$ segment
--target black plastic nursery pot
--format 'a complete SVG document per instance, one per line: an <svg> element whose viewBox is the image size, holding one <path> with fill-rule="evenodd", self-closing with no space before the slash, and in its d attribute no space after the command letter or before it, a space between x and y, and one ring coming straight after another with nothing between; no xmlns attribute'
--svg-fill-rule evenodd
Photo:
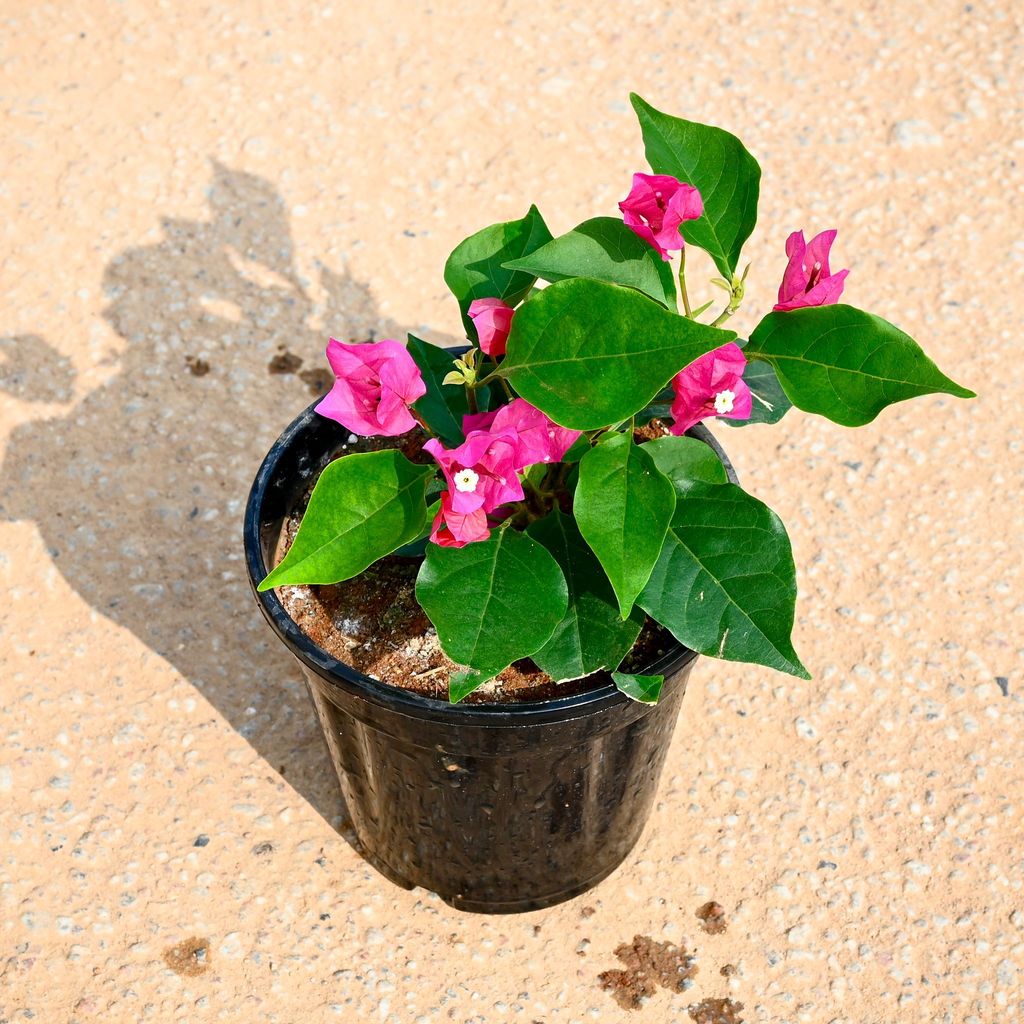
<svg viewBox="0 0 1024 1024"><path fill-rule="evenodd" d="M265 618L302 667L351 819L366 858L389 879L404 887L423 886L457 908L474 912L507 913L540 909L582 894L610 874L634 847L648 818L695 654L679 645L643 671L666 675L661 700L653 706L631 701L608 681L587 692L565 698L525 703L450 705L371 678L325 653L297 627L273 591L254 591L269 569L283 524L317 474L349 434L343 426L315 414L312 405L280 436L262 463L251 490L245 514L244 539L249 579ZM709 432L699 426L690 433L710 444L733 471Z"/></svg>

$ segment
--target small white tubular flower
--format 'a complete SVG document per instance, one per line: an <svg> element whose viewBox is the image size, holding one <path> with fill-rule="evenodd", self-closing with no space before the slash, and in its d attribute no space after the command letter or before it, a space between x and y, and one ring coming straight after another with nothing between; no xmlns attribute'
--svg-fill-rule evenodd
<svg viewBox="0 0 1024 1024"><path fill-rule="evenodd" d="M480 477L472 469L466 468L456 473L453 478L458 491L470 493L475 491Z"/></svg>
<svg viewBox="0 0 1024 1024"><path fill-rule="evenodd" d="M714 398L714 407L717 414L726 414L733 411L735 402L735 393L730 390L726 389L717 393Z"/></svg>

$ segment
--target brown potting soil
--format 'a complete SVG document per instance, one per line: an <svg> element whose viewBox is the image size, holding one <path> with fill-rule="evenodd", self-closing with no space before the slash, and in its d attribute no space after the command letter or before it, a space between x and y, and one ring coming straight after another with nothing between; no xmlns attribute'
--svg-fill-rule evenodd
<svg viewBox="0 0 1024 1024"><path fill-rule="evenodd" d="M434 628L415 598L415 582L422 559L392 555L376 562L359 576L339 584L278 587L278 594L287 612L306 635L336 659L374 678L426 696L446 699L451 674L459 668L442 651ZM608 684L608 673L602 672L576 680L556 683L530 660L523 658L465 699L466 703L538 701L574 695ZM358 438L354 435L331 457L395 447L414 463L425 464L432 460L422 449L426 436L418 428L396 438ZM640 671L676 644L670 633L648 618L632 651L624 661L623 671ZM284 525L274 564L283 558L295 536L309 494Z"/></svg>

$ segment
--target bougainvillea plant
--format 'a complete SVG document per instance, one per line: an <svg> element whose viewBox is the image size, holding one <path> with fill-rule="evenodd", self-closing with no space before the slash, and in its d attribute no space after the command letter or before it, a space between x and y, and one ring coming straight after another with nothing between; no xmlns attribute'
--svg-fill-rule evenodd
<svg viewBox="0 0 1024 1024"><path fill-rule="evenodd" d="M665 115L632 95L652 174L637 173L616 217L599 216L554 239L535 206L521 220L489 226L455 247L443 275L459 304L470 347L460 356L417 339L345 345L332 339L326 352L337 381L316 409L359 435L396 436L420 427L431 464L416 464L394 449L345 455L322 472L289 552L259 587L338 583L395 551L423 553L415 593L454 664L449 696L456 702L521 658L530 658L557 682L607 669L623 692L638 700L656 701L663 679L617 671L649 616L695 652L809 677L790 641L797 590L788 534L773 511L732 482L712 448L686 431L710 417L732 425L777 422L793 406L849 427L866 424L891 403L931 393L973 397L939 370L909 335L871 313L840 302L848 270L832 271L829 260L836 230L788 235L777 302L743 341L725 325L743 301L746 271L739 272L741 248L755 225L761 169L739 140L724 130ZM683 265L688 245L704 250L718 268L723 307L691 306ZM667 430L642 429L657 417Z"/></svg>

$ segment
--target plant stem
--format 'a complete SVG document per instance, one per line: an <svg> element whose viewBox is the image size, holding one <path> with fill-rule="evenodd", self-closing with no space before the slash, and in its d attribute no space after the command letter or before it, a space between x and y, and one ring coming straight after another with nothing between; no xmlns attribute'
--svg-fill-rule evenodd
<svg viewBox="0 0 1024 1024"><path fill-rule="evenodd" d="M467 402L470 415L478 413L478 406L476 397L474 387L467 384L466 389Z"/></svg>
<svg viewBox="0 0 1024 1024"><path fill-rule="evenodd" d="M420 426L431 438L436 436L427 423L417 411L411 407L409 407L410 413Z"/></svg>
<svg viewBox="0 0 1024 1024"><path fill-rule="evenodd" d="M685 278L685 248L680 251L680 262L678 276L680 290L686 317L692 319L693 317L686 287Z"/></svg>

